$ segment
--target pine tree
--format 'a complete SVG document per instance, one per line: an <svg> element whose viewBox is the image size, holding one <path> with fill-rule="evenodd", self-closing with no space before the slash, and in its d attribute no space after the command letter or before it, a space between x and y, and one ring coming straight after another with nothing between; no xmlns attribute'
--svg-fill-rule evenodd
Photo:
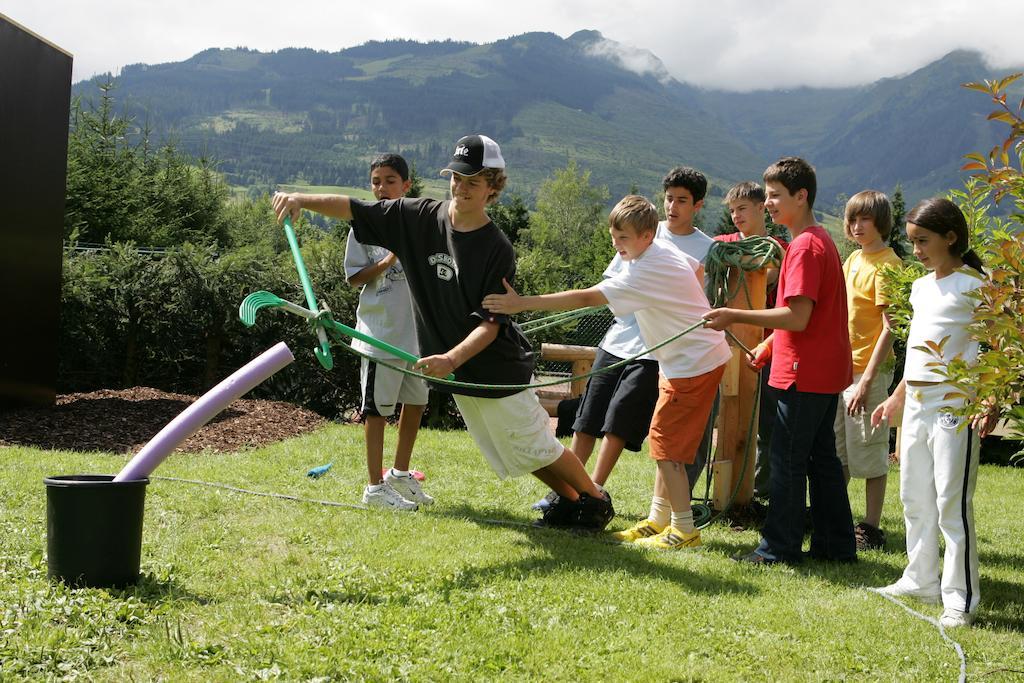
<svg viewBox="0 0 1024 683"><path fill-rule="evenodd" d="M422 196L423 186L422 178L417 174L415 162L413 163L410 170L410 189L406 192L405 197L410 198L418 198Z"/></svg>
<svg viewBox="0 0 1024 683"><path fill-rule="evenodd" d="M903 196L901 184L897 183L893 192L891 204L892 204L892 211L893 225L888 240L888 244L901 259L905 259L908 253L905 229L905 201Z"/></svg>

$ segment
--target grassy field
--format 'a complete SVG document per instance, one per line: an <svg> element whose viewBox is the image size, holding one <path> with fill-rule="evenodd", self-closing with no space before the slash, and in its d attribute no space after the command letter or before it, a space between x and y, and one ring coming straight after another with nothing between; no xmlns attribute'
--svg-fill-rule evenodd
<svg viewBox="0 0 1024 683"><path fill-rule="evenodd" d="M254 496L157 478L147 489L141 584L128 590L73 589L46 581L44 476L120 470L124 456L0 447L0 679L179 680L652 680L956 680L961 663L936 628L864 588L896 579L905 561L899 498L891 489L883 525L891 532L887 549L864 553L856 566L747 567L728 559L756 542L758 534L715 523L704 532L705 547L692 552L647 552L595 538L530 528L528 504L543 492L530 478L498 482L465 434L425 431L418 442L415 465L427 472L427 488L439 501L432 509L405 515ZM977 500L983 599L980 624L952 636L963 645L971 679L1008 680L1024 672L1024 519L1024 470L985 466L980 473ZM363 483L361 428L334 424L314 434L246 453L174 455L155 474L355 504ZM653 468L645 456L626 455L610 481L619 514L612 528L626 527L646 512ZM335 467L319 481L305 478L306 469L330 461ZM863 488L856 483L850 488L856 511L863 507ZM935 618L940 608L910 603Z"/></svg>

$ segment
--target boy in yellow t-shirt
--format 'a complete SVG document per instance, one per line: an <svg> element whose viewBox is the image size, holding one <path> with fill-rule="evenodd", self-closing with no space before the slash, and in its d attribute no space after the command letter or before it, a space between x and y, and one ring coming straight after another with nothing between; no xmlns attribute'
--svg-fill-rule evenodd
<svg viewBox="0 0 1024 683"><path fill-rule="evenodd" d="M864 519L854 527L858 550L878 549L885 545L885 534L880 527L888 472L889 428L886 422L872 429L870 417L875 408L887 399L893 378L891 363L893 340L886 312L888 303L881 292L880 268L884 265L900 265L901 261L887 242L893 224L891 203L884 193L869 190L856 193L846 204L844 224L846 236L861 247L850 255L843 266L847 292L849 334L852 350L853 382L841 395L834 426L837 452L842 463L847 481L852 477L865 478L866 506Z"/></svg>

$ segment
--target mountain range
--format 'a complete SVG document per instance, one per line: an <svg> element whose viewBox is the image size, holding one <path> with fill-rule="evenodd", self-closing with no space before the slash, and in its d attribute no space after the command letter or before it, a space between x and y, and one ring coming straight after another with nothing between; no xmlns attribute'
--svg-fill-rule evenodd
<svg viewBox="0 0 1024 683"><path fill-rule="evenodd" d="M958 50L914 72L859 87L746 92L700 89L674 79L654 54L608 40L596 31L580 31L564 39L551 33L529 33L486 44L455 42L375 41L334 52L295 48L266 53L244 48L206 50L178 63L128 65L115 77L108 74L74 84L73 92L87 101L97 99L101 83L113 81L115 102L158 140L168 139L190 154L213 159L232 184L263 191L279 183L363 186L369 159L380 151L400 151L428 178L446 163L454 141L463 134L480 131L498 140L510 167L510 189L529 197L550 173L573 159L615 198L634 188L653 197L667 168L688 164L704 171L712 182L709 197L721 197L733 182L759 178L766 165L785 154L808 158L819 170L819 208L867 187L889 192L899 183L909 201L962 185L962 155L996 145L1002 130L985 119L992 105L983 95L959 87L966 82L1005 75L990 68L978 53Z"/></svg>

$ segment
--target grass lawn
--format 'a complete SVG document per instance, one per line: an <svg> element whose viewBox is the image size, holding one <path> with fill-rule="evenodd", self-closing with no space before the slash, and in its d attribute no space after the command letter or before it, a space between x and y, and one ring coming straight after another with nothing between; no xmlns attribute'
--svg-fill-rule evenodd
<svg viewBox="0 0 1024 683"><path fill-rule="evenodd" d="M73 589L46 581L44 477L57 474L115 473L126 457L0 447L0 679L179 680L607 680L956 680L961 663L937 629L862 587L883 585L897 578L905 562L901 513L893 475L884 523L891 536L887 550L864 553L856 566L748 567L728 558L756 543L757 533L715 524L704 531L705 547L691 552L646 552L584 536L528 528L528 504L544 492L529 478L501 482L489 471L466 434L424 431L413 464L428 473L427 490L439 500L433 509L410 514L384 513L259 497L158 479L147 488L141 583L127 590ZM1024 676L1024 518L1024 470L985 466L980 473L976 504L982 577L982 617L976 628L952 632L965 651L969 677L992 681ZM335 424L319 432L255 451L222 455L173 455L155 474L212 481L256 490L356 503L364 481L361 428ZM609 484L620 515L611 525L621 529L646 514L653 471L646 456L625 455ZM333 460L334 468L319 481L305 478L306 469ZM863 486L850 486L855 512L863 509ZM940 608L907 602L928 616L937 617Z"/></svg>

